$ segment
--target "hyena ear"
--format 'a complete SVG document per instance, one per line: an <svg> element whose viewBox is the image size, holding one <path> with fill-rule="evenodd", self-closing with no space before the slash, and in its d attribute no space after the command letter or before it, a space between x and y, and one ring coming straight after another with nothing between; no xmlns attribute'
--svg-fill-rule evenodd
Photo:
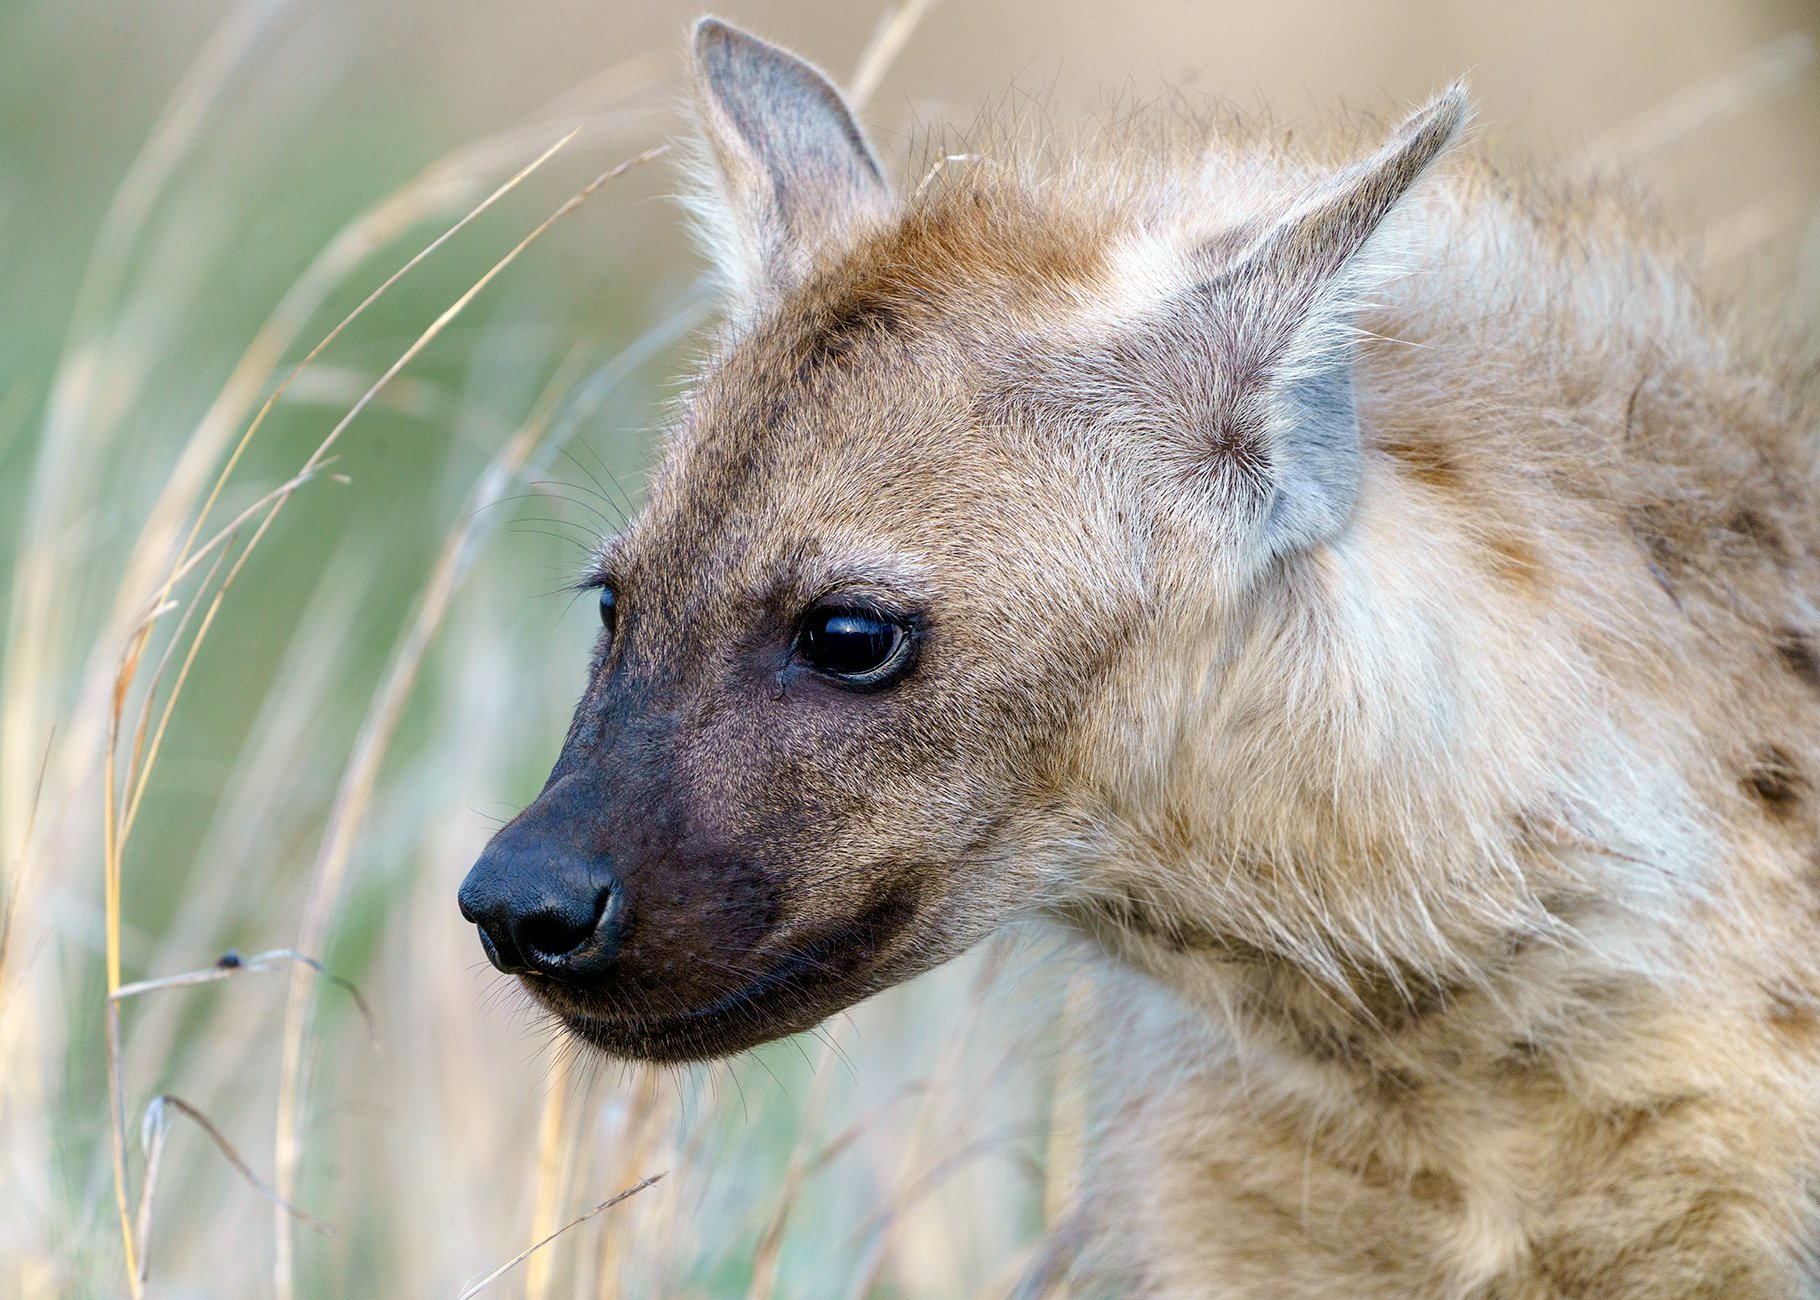
<svg viewBox="0 0 1820 1300"><path fill-rule="evenodd" d="M761 300L798 279L817 249L841 241L890 212L892 200L876 158L841 95L821 72L794 55L713 18L704 18L694 31L694 89L699 120L717 165L719 202L709 199L705 213L722 270L747 305Z"/></svg>
<svg viewBox="0 0 1820 1300"><path fill-rule="evenodd" d="M1361 438L1352 389L1356 342L1353 319L1360 295L1372 282L1375 257L1361 257L1386 218L1456 137L1468 113L1464 88L1458 84L1406 120L1376 154L1329 177L1233 251L1219 253L1220 270L1196 290L1199 334L1212 334L1215 375L1195 425L1214 432L1219 452L1236 457L1250 487L1268 554L1278 555L1319 543L1336 534L1351 516L1360 474Z"/></svg>

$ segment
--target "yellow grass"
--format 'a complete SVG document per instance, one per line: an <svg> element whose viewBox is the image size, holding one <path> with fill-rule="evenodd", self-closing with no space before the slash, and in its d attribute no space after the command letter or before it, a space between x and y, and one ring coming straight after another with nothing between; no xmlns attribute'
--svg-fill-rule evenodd
<svg viewBox="0 0 1820 1300"><path fill-rule="evenodd" d="M837 1287L861 1294L891 1274L902 1209L973 1140L942 1094L960 1073L1003 953L983 967L954 1032L904 1026L892 1000L861 1015L911 1050L863 1088L827 1033L816 1063L787 1046L742 1065L678 1075L580 1061L533 1030L497 1087L498 1030L524 1007L470 1000L474 945L399 969L386 955L349 965L331 958L373 822L458 796L392 773L396 738L411 716L456 753L512 742L507 719L425 704L424 695L497 669L506 643L462 594L528 496L617 518L633 505L616 468L574 439L595 406L703 322L706 298L694 289L605 361L586 338L550 358L535 397L474 469L380 661L352 658L357 609L375 579L326 554L265 555L300 545L279 519L330 481L356 488L334 459L381 401L563 216L666 146L627 133L647 120L637 102L673 93L638 59L522 126L456 150L343 225L279 297L184 436L171 442L164 476L106 507L136 513L104 617L74 626L59 599L74 575L65 522L117 492L96 469L128 431L114 373L135 384L166 362L155 337L121 338L111 323L140 301L132 265L229 90L273 30L261 9L236 9L198 58L123 184L93 257L50 403L14 576L6 661L0 842L10 847L0 941L0 1038L30 1064L0 1078L0 1132L27 1216L0 1238L0 1288L26 1296L181 1287L337 1295L379 1275L412 1293L472 1293L520 1281L527 1295L687 1294L720 1288L756 1296L815 1293L789 1261L806 1250ZM326 576L246 704L259 715L217 801L183 904L162 936L136 931L135 885L161 886L170 829L156 824L185 727L207 722L222 630L234 628L248 575L274 566ZM630 153L507 244L370 379L303 457L274 479L261 444L314 373L346 389L360 367L333 358L415 271L479 233L568 146L594 152L620 145ZM100 1042L56 1023L43 937L49 897L77 881L87 842L100 866ZM310 1105L312 1062L327 1056L415 1114L388 1137L427 1154L414 1162L360 1162L356 1177L310 1175L347 1155ZM418 915L453 913L449 857L438 846L387 910L362 899L355 919L410 949ZM1004 1211L985 1231L1011 1242L1029 1233L1035 1183L1019 1165L986 1177ZM875 90L927 7L916 2L884 15L860 70L864 95ZM228 901L243 890L271 896L266 949L240 956ZM100 1079L105 1118L95 1125L58 1097L56 1060ZM297 759L319 729L343 743L331 794L299 795L326 773ZM274 872L256 846L303 831L315 841L306 872ZM111 1253L92 1220L94 1182L84 1150L100 1156L117 1225ZM226 1173L227 1223L197 1191L212 1155ZM281 1020L267 1024L258 977L290 970ZM359 1017L325 1023L315 1001L320 984L338 985ZM245 1250L245 1205L271 1207L265 1243ZM341 680L368 661L376 682L356 709ZM53 1157L54 1126L73 1120L87 1137ZM1040 1009L996 1049L1042 1037ZM497 1222L439 1252L451 1224ZM351 287L359 299L325 327L314 322ZM547 484L557 455L586 482ZM911 1099L921 1099L910 1145L897 1132ZM455 864L472 855L485 826L469 826ZM432 382L418 397L462 417ZM727 1200L716 1179L745 1179L745 1194ZM295 1227L312 1229L307 1280ZM431 1115L457 1116L451 1149ZM390 252L438 217L415 251ZM536 711L558 717L563 697L551 692ZM395 269L374 276L363 268L389 254ZM47 704L43 681L73 682ZM77 649L74 676L51 673Z"/></svg>

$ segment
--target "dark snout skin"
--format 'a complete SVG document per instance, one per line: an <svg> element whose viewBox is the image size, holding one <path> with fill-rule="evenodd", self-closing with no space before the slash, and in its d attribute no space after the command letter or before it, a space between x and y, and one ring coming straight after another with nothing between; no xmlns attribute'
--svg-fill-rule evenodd
<svg viewBox="0 0 1820 1300"><path fill-rule="evenodd" d="M567 755L538 799L496 835L467 875L458 895L463 916L477 926L488 959L503 972L521 977L527 990L585 1041L612 1055L665 1063L720 1057L807 1028L903 976L887 957L892 943L916 912L916 892L907 878L884 869L857 914L823 916L812 905L791 909L785 882L789 873L761 862L762 845L735 845L688 809L688 791L667 762L634 774L622 760L619 779L609 785L595 774L604 763L579 764Z"/></svg>
<svg viewBox="0 0 1820 1300"><path fill-rule="evenodd" d="M531 974L582 985L605 980L619 954L631 914L626 888L596 835L590 835L592 804L583 778L574 774L552 782L532 806L497 834L469 872L458 894L462 916L478 927L483 947L493 965L507 974Z"/></svg>

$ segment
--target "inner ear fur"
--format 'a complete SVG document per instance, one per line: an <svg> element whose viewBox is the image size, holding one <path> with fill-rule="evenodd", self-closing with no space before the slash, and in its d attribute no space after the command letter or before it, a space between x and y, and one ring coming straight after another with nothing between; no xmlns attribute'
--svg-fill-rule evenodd
<svg viewBox="0 0 1820 1300"><path fill-rule="evenodd" d="M697 115L714 160L720 200L708 214L721 267L738 295L749 304L786 287L801 275L820 248L849 239L855 231L888 215L893 202L878 161L840 93L825 75L797 56L714 18L698 22L694 34L694 84Z"/></svg>
<svg viewBox="0 0 1820 1300"><path fill-rule="evenodd" d="M1278 554L1323 542L1344 527L1352 512L1360 470L1361 439L1352 389L1356 346L1351 319L1358 286L1354 268L1385 220L1457 136L1468 114L1465 90L1458 84L1407 119L1377 153L1326 178L1273 222L1220 273L1199 290L1201 312L1224 337L1215 364L1230 372L1224 387L1241 419L1248 419L1266 496L1259 515L1266 552Z"/></svg>
<svg viewBox="0 0 1820 1300"><path fill-rule="evenodd" d="M1325 542L1344 527L1353 510L1360 471L1361 439L1354 399L1355 336L1351 325L1361 257L1387 218L1455 139L1468 114L1464 88L1457 85L1407 119L1376 154L1329 176L1300 196L1236 254L1222 257L1223 268L1192 290L1174 327L1202 340L1211 372L1188 392L1194 434L1210 435L1192 454L1235 457L1239 473L1222 475L1254 490L1249 502L1234 503L1253 523L1267 557Z"/></svg>
<svg viewBox="0 0 1820 1300"><path fill-rule="evenodd" d="M1308 187L1282 205L1191 253L1190 286L1103 337L1056 343L1034 335L989 371L977 408L986 421L1074 422L1096 427L1133 446L1141 471L1165 499L1206 518L1241 569L1261 570L1276 558L1330 540L1346 526L1354 510L1362 461L1361 436L1354 400L1355 308L1365 283L1383 272L1368 250L1389 215L1457 136L1468 112L1464 90L1457 85L1408 119L1377 153Z"/></svg>

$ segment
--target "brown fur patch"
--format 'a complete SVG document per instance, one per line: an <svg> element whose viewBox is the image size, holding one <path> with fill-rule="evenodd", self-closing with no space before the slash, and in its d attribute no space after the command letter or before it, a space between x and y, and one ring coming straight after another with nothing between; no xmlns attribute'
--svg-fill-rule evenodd
<svg viewBox="0 0 1820 1300"><path fill-rule="evenodd" d="M1441 492L1456 493L1462 489L1464 476L1460 466L1448 447L1441 441L1417 437L1405 431L1383 436L1378 443L1379 449L1396 461L1401 472L1409 478Z"/></svg>
<svg viewBox="0 0 1820 1300"><path fill-rule="evenodd" d="M1660 518L1662 511L1646 505L1630 522L1630 528L1648 555L1653 570L1664 585L1668 585L1671 575L1681 571L1685 562L1681 550L1669 540L1670 529L1663 526L1667 521Z"/></svg>
<svg viewBox="0 0 1820 1300"><path fill-rule="evenodd" d="M938 298L993 299L1000 306L1025 302L1061 286L1094 284L1105 272L1106 235L1090 219L1044 211L1024 195L1009 191L961 192L933 200L909 219L862 244L837 272L841 281L856 301L887 302L906 310L933 304Z"/></svg>
<svg viewBox="0 0 1820 1300"><path fill-rule="evenodd" d="M1780 560L1786 558L1788 549L1780 532L1761 512L1749 506L1739 506L1727 521L1727 529L1742 539L1749 545Z"/></svg>
<svg viewBox="0 0 1820 1300"><path fill-rule="evenodd" d="M1361 1158L1344 1166L1359 1183L1376 1191L1401 1192L1420 1205L1446 1213L1457 1213L1465 1204L1465 1196L1457 1179L1442 1171L1425 1168L1410 1170L1392 1167L1380 1152L1370 1151Z"/></svg>
<svg viewBox="0 0 1820 1300"><path fill-rule="evenodd" d="M1765 1021L1769 1026L1790 1039L1801 1041L1811 1041L1820 1036L1820 1009L1813 994L1790 983L1779 982L1763 987L1767 1002Z"/></svg>
<svg viewBox="0 0 1820 1300"><path fill-rule="evenodd" d="M1473 994L1469 988L1412 976L1396 983L1386 978L1360 978L1354 981L1355 1007L1337 1007L1330 1002L1330 994L1317 993L1308 1005L1295 1006L1279 993L1272 1013L1305 1055L1322 1063L1366 1068L1377 1086L1398 1094L1418 1091L1420 1080L1390 1065L1379 1049L1391 1042L1416 1036L1444 1019Z"/></svg>
<svg viewBox="0 0 1820 1300"><path fill-rule="evenodd" d="M1820 651L1811 635L1791 627L1785 627L1776 641L1776 651L1788 669L1809 686L1820 692Z"/></svg>
<svg viewBox="0 0 1820 1300"><path fill-rule="evenodd" d="M1494 574L1511 586L1529 595L1538 595L1542 591L1544 570L1538 551L1527 539L1513 535L1499 535L1488 540L1487 547L1491 556L1491 567Z"/></svg>
<svg viewBox="0 0 1820 1300"><path fill-rule="evenodd" d="M1743 785L1765 808L1769 814L1779 820L1786 820L1798 811L1809 788L1808 780L1791 755L1779 746L1769 745L1757 757L1757 761L1743 776Z"/></svg>
<svg viewBox="0 0 1820 1300"><path fill-rule="evenodd" d="M1548 1051L1543 1044L1532 1038L1524 1037L1509 1042L1493 1063L1491 1071L1493 1077L1509 1082L1523 1083L1540 1077L1553 1066Z"/></svg>
<svg viewBox="0 0 1820 1300"><path fill-rule="evenodd" d="M1115 927L1158 943L1179 954L1196 951L1228 953L1236 958L1262 959L1264 955L1254 950L1244 951L1245 947L1223 937L1202 925L1173 916L1127 892L1094 899L1089 907Z"/></svg>
<svg viewBox="0 0 1820 1300"><path fill-rule="evenodd" d="M1442 1172L1427 1170L1419 1170L1411 1177L1409 1191L1412 1198L1419 1203L1449 1213L1457 1213L1465 1206L1465 1197L1456 1179Z"/></svg>
<svg viewBox="0 0 1820 1300"><path fill-rule="evenodd" d="M1687 1112L1698 1099L1691 1094L1654 1099L1641 1105L1623 1107L1610 1111L1603 1117L1616 1149L1621 1150L1635 1143L1660 1127L1663 1123Z"/></svg>
<svg viewBox="0 0 1820 1300"><path fill-rule="evenodd" d="M862 293L855 293L837 299L827 305L816 320L797 368L797 380L804 383L815 370L845 360L859 347L869 342L880 340L900 330L904 324L902 311L889 298Z"/></svg>

